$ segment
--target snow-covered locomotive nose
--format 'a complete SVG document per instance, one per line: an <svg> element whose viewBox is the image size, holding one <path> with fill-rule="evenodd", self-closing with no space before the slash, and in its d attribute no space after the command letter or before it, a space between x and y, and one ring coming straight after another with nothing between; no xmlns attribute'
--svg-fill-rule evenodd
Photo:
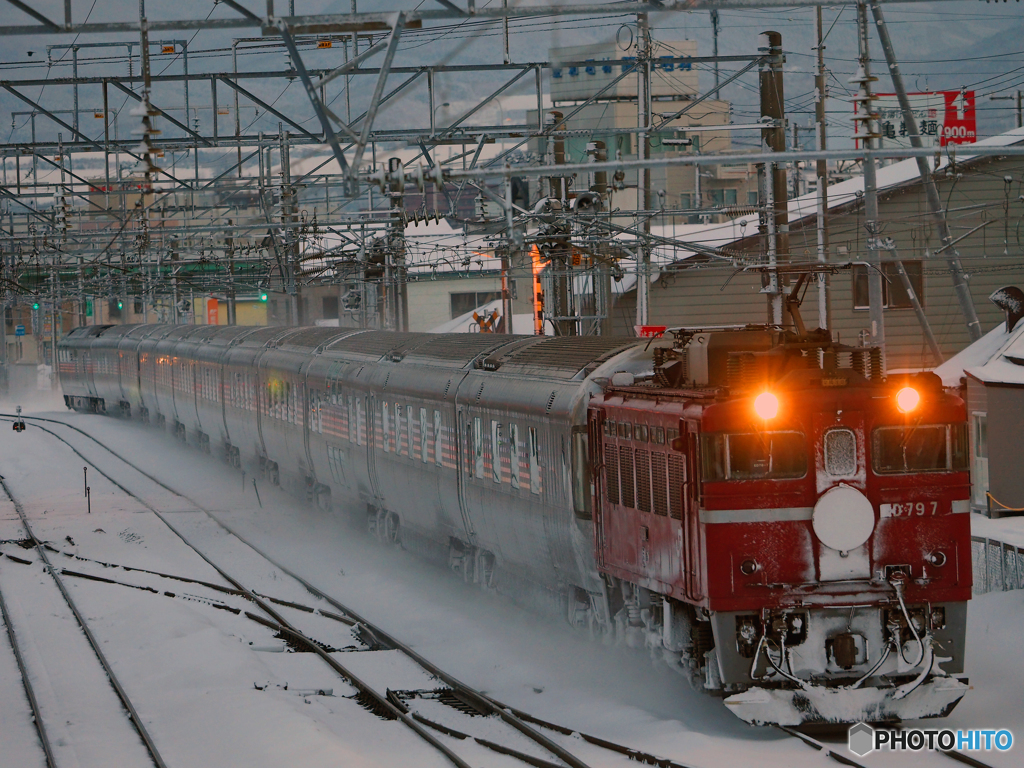
<svg viewBox="0 0 1024 768"><path fill-rule="evenodd" d="M867 541L873 531L875 522L874 510L870 501L859 490L844 484L840 484L823 494L815 504L812 517L812 524L815 535L827 547L844 552L848 552L859 547Z"/></svg>

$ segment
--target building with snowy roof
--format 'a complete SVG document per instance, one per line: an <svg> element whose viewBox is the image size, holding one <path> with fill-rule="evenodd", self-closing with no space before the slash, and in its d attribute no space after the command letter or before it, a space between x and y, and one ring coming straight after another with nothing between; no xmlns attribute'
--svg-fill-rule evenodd
<svg viewBox="0 0 1024 768"><path fill-rule="evenodd" d="M757 215L743 215L717 224L658 227L653 233L663 239L656 245L651 282L649 324L672 326L766 322L769 297L762 293L761 273L738 271L736 261L765 253L766 237L759 229ZM997 288L1010 282L1023 283L1024 158L1009 156L971 157L969 146L949 147L930 164L983 330L1000 323L1001 311L985 299ZM880 168L877 173L882 237L891 239L902 261L945 359L955 354L971 342L958 304L944 251L913 158ZM853 264L867 261L863 177L856 177L828 187L829 262L836 268L830 279L831 329L841 342L856 345L868 336L867 266ZM883 264L887 362L890 370L924 370L942 361L934 360L908 296L897 277L894 263ZM816 194L809 194L789 201L790 253L793 262L813 262L817 259ZM616 333L630 333L635 322L635 280L624 281L613 313ZM815 290L811 287L800 311L810 329L820 324ZM1024 142L1024 128L980 141L978 145L1007 146Z"/></svg>

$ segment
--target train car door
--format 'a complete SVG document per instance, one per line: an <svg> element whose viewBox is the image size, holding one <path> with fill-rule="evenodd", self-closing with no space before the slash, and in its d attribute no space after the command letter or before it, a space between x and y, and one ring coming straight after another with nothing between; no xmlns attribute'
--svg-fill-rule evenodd
<svg viewBox="0 0 1024 768"><path fill-rule="evenodd" d="M377 440L376 417L379 408L377 398L372 394L368 393L365 397L365 414L366 436L365 445L368 476L375 504L380 509L386 508L386 503L379 479L376 463L376 452ZM355 427L358 436L360 428L361 414L357 408L357 417Z"/></svg>
<svg viewBox="0 0 1024 768"><path fill-rule="evenodd" d="M455 440L455 446L457 470L457 488L460 513L463 520L465 535L471 543L475 533L471 518L467 496L467 483L474 470L472 422L461 405L457 405L457 420Z"/></svg>
<svg viewBox="0 0 1024 768"><path fill-rule="evenodd" d="M593 517L596 559L599 566L604 566L604 516L603 501L606 497L604 447L603 436L605 421L605 414L603 409L593 408L588 411L589 447L589 456L591 472L591 506Z"/></svg>

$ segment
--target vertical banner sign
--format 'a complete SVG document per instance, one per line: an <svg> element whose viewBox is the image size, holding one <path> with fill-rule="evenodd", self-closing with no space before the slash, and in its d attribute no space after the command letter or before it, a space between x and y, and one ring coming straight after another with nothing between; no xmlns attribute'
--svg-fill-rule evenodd
<svg viewBox="0 0 1024 768"><path fill-rule="evenodd" d="M975 92L971 90L909 93L908 98L920 134L923 148L943 147L948 145L976 143L977 138ZM877 94L874 105L878 115L878 128L881 135L879 145L881 149L909 148L911 144L909 133L896 94ZM860 148L860 138L855 143ZM859 106L855 103L855 114Z"/></svg>
<svg viewBox="0 0 1024 768"><path fill-rule="evenodd" d="M207 299L207 324L212 325L219 325L219 303L217 299Z"/></svg>

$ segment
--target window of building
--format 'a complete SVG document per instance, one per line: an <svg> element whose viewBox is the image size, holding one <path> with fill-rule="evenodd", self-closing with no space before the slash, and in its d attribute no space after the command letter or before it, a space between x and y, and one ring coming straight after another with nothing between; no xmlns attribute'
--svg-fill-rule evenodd
<svg viewBox="0 0 1024 768"><path fill-rule="evenodd" d="M450 294L450 304L451 320L460 316L477 309L484 304L501 298L501 291L478 291L476 292L463 292Z"/></svg>
<svg viewBox="0 0 1024 768"><path fill-rule="evenodd" d="M751 206L756 206L759 204L758 195L758 191L747 191L747 204Z"/></svg>
<svg viewBox="0 0 1024 768"><path fill-rule="evenodd" d="M322 317L325 319L338 319L339 315L339 300L337 296L328 296L322 298Z"/></svg>
<svg viewBox="0 0 1024 768"><path fill-rule="evenodd" d="M883 307L889 309L897 309L912 308L910 297L904 287L895 264L885 262L882 266L883 281L882 285ZM852 269L854 309L869 309L868 281L868 267L864 265L854 265ZM923 263L919 261L902 261L915 294L922 305L924 304L923 281Z"/></svg>
<svg viewBox="0 0 1024 768"><path fill-rule="evenodd" d="M984 509L988 509L987 494L989 487L988 449L987 442L987 412L973 412L971 416L971 426L973 447L972 488L974 505Z"/></svg>
<svg viewBox="0 0 1024 768"><path fill-rule="evenodd" d="M713 206L737 205L737 190L733 188L726 189L714 189L710 190L710 199Z"/></svg>

